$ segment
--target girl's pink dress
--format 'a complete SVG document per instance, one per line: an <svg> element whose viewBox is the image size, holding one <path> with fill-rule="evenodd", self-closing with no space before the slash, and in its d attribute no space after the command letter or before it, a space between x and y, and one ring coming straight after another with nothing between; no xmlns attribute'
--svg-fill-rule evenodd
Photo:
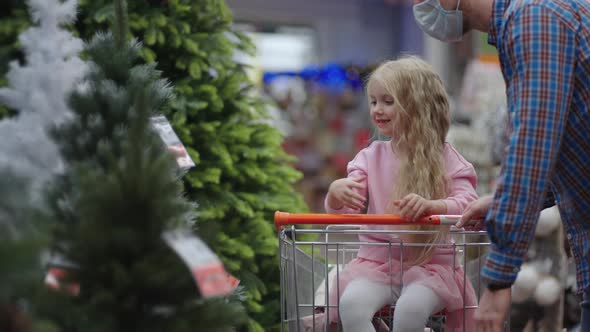
<svg viewBox="0 0 590 332"><path fill-rule="evenodd" d="M363 234L358 236L361 242L392 242L391 251L388 246L361 245L356 258L349 262L339 274L339 284L337 288L333 280L328 303L334 306L350 281L360 277L397 287L413 283L417 283L432 289L443 300L447 314L447 327L462 329L473 332L473 319L474 309L463 311L464 306L472 306L476 304L476 296L470 282L465 280L463 270L460 266L460 261L456 258L451 239L449 239L449 246L437 247L431 260L424 264L416 266L404 266L403 275L400 268L401 247L394 245L400 241L390 234ZM391 198L394 175L400 167L398 158L392 149L389 141L377 141L360 151L347 167L349 178L365 177L364 188L358 192L369 199L367 214L382 214ZM468 204L478 198L475 190L477 178L473 166L462 157L448 142L444 148L445 169L451 185L451 192L448 198L443 200L447 206L447 214L461 214ZM358 211L346 208L332 209L326 205L326 213L358 213ZM338 321L338 310L330 310L330 321ZM362 226L361 229L370 230L383 229L383 226ZM408 247L403 247L403 257L408 257Z"/></svg>

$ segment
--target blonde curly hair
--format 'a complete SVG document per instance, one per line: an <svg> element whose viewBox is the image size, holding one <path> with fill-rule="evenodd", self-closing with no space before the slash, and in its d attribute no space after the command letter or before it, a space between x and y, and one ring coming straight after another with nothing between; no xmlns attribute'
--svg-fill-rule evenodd
<svg viewBox="0 0 590 332"><path fill-rule="evenodd" d="M441 79L429 64L417 57L405 57L397 60L387 61L376 68L367 81L367 92L376 84L380 84L396 101L398 112L392 124L395 137L392 137L392 148L401 156L399 173L395 177L393 192L387 213L398 213L392 201L402 198L411 193L417 194L428 200L445 199L449 193L448 179L446 176L443 155L445 141L450 125L450 115L448 97ZM403 228L413 230L439 230L436 234L410 236L412 242L435 243L442 243L448 236L449 228L437 226L409 226ZM410 264L418 265L430 260L434 249L433 245L426 245L408 260Z"/></svg>

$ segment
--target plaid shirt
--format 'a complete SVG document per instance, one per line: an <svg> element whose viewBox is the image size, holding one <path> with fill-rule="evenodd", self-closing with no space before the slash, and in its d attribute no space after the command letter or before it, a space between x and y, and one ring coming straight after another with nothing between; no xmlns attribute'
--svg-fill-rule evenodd
<svg viewBox="0 0 590 332"><path fill-rule="evenodd" d="M497 284L513 283L533 237L536 223L547 189L552 191L565 224L565 229L577 267L578 290L581 291L590 285L590 218L586 215L590 210L590 0L496 0L494 4L488 42L497 47L507 88L508 111L511 115L512 132L492 206L487 216L487 227L493 244L482 274L486 281Z"/></svg>

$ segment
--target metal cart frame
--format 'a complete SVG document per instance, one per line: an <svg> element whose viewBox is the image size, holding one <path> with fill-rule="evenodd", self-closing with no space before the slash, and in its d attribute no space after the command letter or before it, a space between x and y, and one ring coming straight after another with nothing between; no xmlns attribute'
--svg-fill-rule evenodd
<svg viewBox="0 0 590 332"><path fill-rule="evenodd" d="M396 215L351 215L317 214L292 214L276 211L275 216L275 224L279 233L281 325L281 331L315 332L324 331L329 332L342 330L340 324L331 324L328 318L331 310L338 310L339 303L330 303L328 299L333 283L332 279L336 280L335 292L340 293L339 284L340 273L345 265L356 256L358 249L361 245L380 246L392 247L435 246L439 245L453 248L455 254L453 261L454 267L462 268L464 283L463 291L464 298L468 281L472 284L478 300L483 290L480 272L484 263L485 253L490 244L486 231L468 231L451 227L452 244L447 243L441 244L406 242L360 242L354 239L362 234L385 234L389 235L433 233L437 231L401 230L391 227L378 230L365 230L361 225L404 225L413 224L450 226L455 224L461 216L427 216L415 223L408 222ZM377 331L390 331L396 303L392 303L376 313L373 323ZM433 331L466 331L465 315L463 315L463 329L452 329L446 327L447 314L445 310L431 316L427 325ZM463 312L477 309L477 303L470 305L464 304ZM315 225L316 227L296 228L295 225ZM509 322L505 321L505 330L509 331ZM403 264L403 249L399 261ZM400 272L403 277L403 269Z"/></svg>

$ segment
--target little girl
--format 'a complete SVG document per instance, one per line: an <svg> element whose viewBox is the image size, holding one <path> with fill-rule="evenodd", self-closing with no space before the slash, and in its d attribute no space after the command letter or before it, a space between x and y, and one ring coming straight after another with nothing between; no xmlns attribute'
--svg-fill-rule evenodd
<svg viewBox="0 0 590 332"><path fill-rule="evenodd" d="M377 214L392 213L413 221L422 216L433 214L461 214L468 203L476 200L476 175L473 167L445 140L450 124L448 99L440 78L426 62L414 57L383 63L370 76L367 85L371 119L380 134L392 138L388 141L375 141L368 147L360 151L348 165L348 177L334 181L330 186L325 202L327 213L360 213L367 207L367 213ZM361 245L357 257L349 263L339 275L337 287L334 282L330 296L330 305L339 304L339 310L330 311L330 321L337 322L339 313L344 332L358 332L375 331L371 319L377 311L386 305L395 303L393 332L423 331L429 316L442 310L447 312L447 327L463 328L463 317L465 313L466 330L471 332L473 310L462 311L464 305L475 305L475 294L456 259L448 227L434 226L399 226L395 229L416 230L436 230L435 234L393 236L389 234L364 234L359 237L361 242L393 242L391 246ZM432 243L437 245L400 248L400 242ZM389 229L395 226L363 226L368 230Z"/></svg>

